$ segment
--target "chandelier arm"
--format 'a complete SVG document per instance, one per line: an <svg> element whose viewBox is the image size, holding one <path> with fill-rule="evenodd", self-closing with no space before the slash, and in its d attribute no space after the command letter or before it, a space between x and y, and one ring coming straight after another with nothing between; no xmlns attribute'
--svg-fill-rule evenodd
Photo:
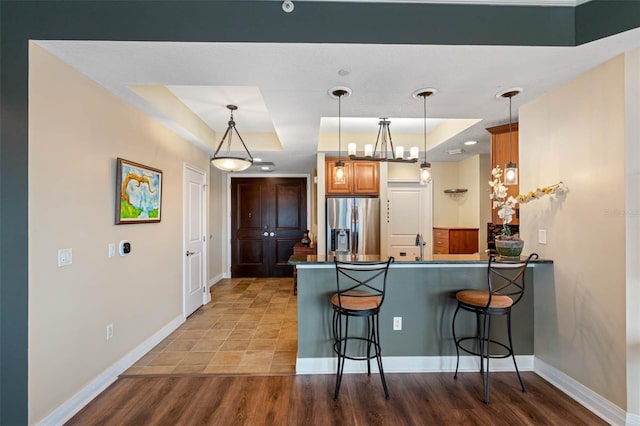
<svg viewBox="0 0 640 426"><path fill-rule="evenodd" d="M241 136L235 127L234 125L233 128L233 129L240 140L241 143L248 155L252 162L253 162L253 158L247 147L244 142ZM231 141L231 135L229 138L229 141ZM229 147L230 149L230 144Z"/></svg>
<svg viewBox="0 0 640 426"><path fill-rule="evenodd" d="M376 155L383 127L382 124L380 124L379 129L373 151L372 156L373 159L376 159Z"/></svg>
<svg viewBox="0 0 640 426"><path fill-rule="evenodd" d="M231 126L228 126L214 154L214 159L216 155L217 155L221 148L224 142L228 135L231 128ZM228 147L230 147L230 142L229 145ZM237 133L237 130L236 131ZM246 147L245 148L246 150Z"/></svg>
<svg viewBox="0 0 640 426"><path fill-rule="evenodd" d="M392 159L396 160L395 151L391 136L389 124L387 124L386 127L386 133L388 134L389 144L391 148L391 153ZM385 150L385 158L387 154L386 153L387 151Z"/></svg>

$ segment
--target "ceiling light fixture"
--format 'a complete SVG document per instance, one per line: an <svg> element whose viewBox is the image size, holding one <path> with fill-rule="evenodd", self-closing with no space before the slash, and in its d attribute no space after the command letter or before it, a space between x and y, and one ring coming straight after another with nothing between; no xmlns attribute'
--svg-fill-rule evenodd
<svg viewBox="0 0 640 426"><path fill-rule="evenodd" d="M345 170L344 171L345 165L341 158L341 100L342 96L349 96L351 93L351 89L344 87L335 87L329 91L331 96L338 99L338 149L338 160L335 164L334 183L338 185L346 183Z"/></svg>
<svg viewBox="0 0 640 426"><path fill-rule="evenodd" d="M426 101L427 97L437 94L437 90L433 88L426 88L422 89L419 89L411 94L416 99L421 96L423 100L423 122L424 144L424 159L420 166L420 182L423 184L427 184L432 180L431 169L431 164L427 162L426 156L427 154L427 114Z"/></svg>
<svg viewBox="0 0 640 426"><path fill-rule="evenodd" d="M478 142L474 140L470 140L465 142L464 141L464 145L469 146L476 145Z"/></svg>
<svg viewBox="0 0 640 426"><path fill-rule="evenodd" d="M348 145L348 155L351 160L360 161L381 161L392 162L415 163L418 159L418 147L411 147L409 158L404 158L404 146L399 146L394 148L389 127L391 122L386 118L380 118L379 125L379 129L375 145L369 144L364 144L364 155L358 156L355 142ZM380 146L380 150L378 153L378 146ZM391 152L389 157L389 148Z"/></svg>
<svg viewBox="0 0 640 426"><path fill-rule="evenodd" d="M497 98L509 98L509 153L510 151L509 161L504 168L504 181L505 185L514 185L518 184L518 173L517 164L513 162L512 157L512 97L517 95L522 92L522 88L511 88L496 95Z"/></svg>
<svg viewBox="0 0 640 426"><path fill-rule="evenodd" d="M251 166L254 160L237 130L235 126L235 122L233 118L233 112L239 108L234 105L227 105L227 107L230 111L230 119L228 122L228 126L212 159L210 160L212 165L221 170L227 172L237 172L245 170ZM230 155L232 143L232 137L234 130L249 158ZM218 155L225 141L227 138L227 144L226 155Z"/></svg>

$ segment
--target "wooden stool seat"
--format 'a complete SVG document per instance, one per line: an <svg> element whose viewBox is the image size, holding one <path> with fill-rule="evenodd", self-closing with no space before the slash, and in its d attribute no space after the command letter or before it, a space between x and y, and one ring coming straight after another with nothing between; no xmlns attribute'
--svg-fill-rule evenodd
<svg viewBox="0 0 640 426"><path fill-rule="evenodd" d="M463 290L456 293L456 299L460 302L465 304L479 307L498 308L506 308L513 305L513 300L509 296L497 295L493 295L491 298L491 302L489 303L490 294L488 291L476 290Z"/></svg>
<svg viewBox="0 0 640 426"><path fill-rule="evenodd" d="M355 311L364 311L378 308L382 302L382 297L380 296L372 295L370 292L358 290L352 290L342 293L340 297L337 293L332 296L331 301L334 307L340 307L340 302L343 309ZM340 301L337 299L341 297Z"/></svg>

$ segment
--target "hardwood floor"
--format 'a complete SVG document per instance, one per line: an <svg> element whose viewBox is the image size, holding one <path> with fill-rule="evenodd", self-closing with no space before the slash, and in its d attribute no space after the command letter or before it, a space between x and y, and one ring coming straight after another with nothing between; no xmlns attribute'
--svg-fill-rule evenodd
<svg viewBox="0 0 640 426"><path fill-rule="evenodd" d="M359 425L605 425L606 423L535 374L526 371L523 375L528 389L527 393L520 392L515 373L491 373L491 404L485 405L482 401L482 381L479 373L461 373L456 381L450 373L387 374L391 400L385 400L378 375L348 374L344 376L339 403L332 400L335 376L331 375L269 376L216 376L124 377L119 379L66 424L73 425Z"/></svg>
<svg viewBox="0 0 640 426"><path fill-rule="evenodd" d="M335 375L295 375L296 321L297 315L291 279L231 279L217 284L212 290L212 303L203 307L188 319L186 323L128 370L113 384L72 418L67 425L394 425L601 425L606 423L534 373L522 373L529 392L521 393L515 373L491 373L490 406L482 402L482 381L479 373L461 373L456 381L451 373L386 374L391 399L386 401L378 375L345 374L338 403L333 401ZM256 362L256 354L266 355Z"/></svg>

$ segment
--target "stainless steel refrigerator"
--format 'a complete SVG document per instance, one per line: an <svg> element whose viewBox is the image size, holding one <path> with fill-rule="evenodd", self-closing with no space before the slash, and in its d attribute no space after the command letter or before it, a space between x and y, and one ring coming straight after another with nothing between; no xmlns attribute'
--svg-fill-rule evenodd
<svg viewBox="0 0 640 426"><path fill-rule="evenodd" d="M380 200L376 198L331 197L327 199L327 212L326 216L327 230L327 255L338 254L348 254L359 255L380 254Z"/></svg>

